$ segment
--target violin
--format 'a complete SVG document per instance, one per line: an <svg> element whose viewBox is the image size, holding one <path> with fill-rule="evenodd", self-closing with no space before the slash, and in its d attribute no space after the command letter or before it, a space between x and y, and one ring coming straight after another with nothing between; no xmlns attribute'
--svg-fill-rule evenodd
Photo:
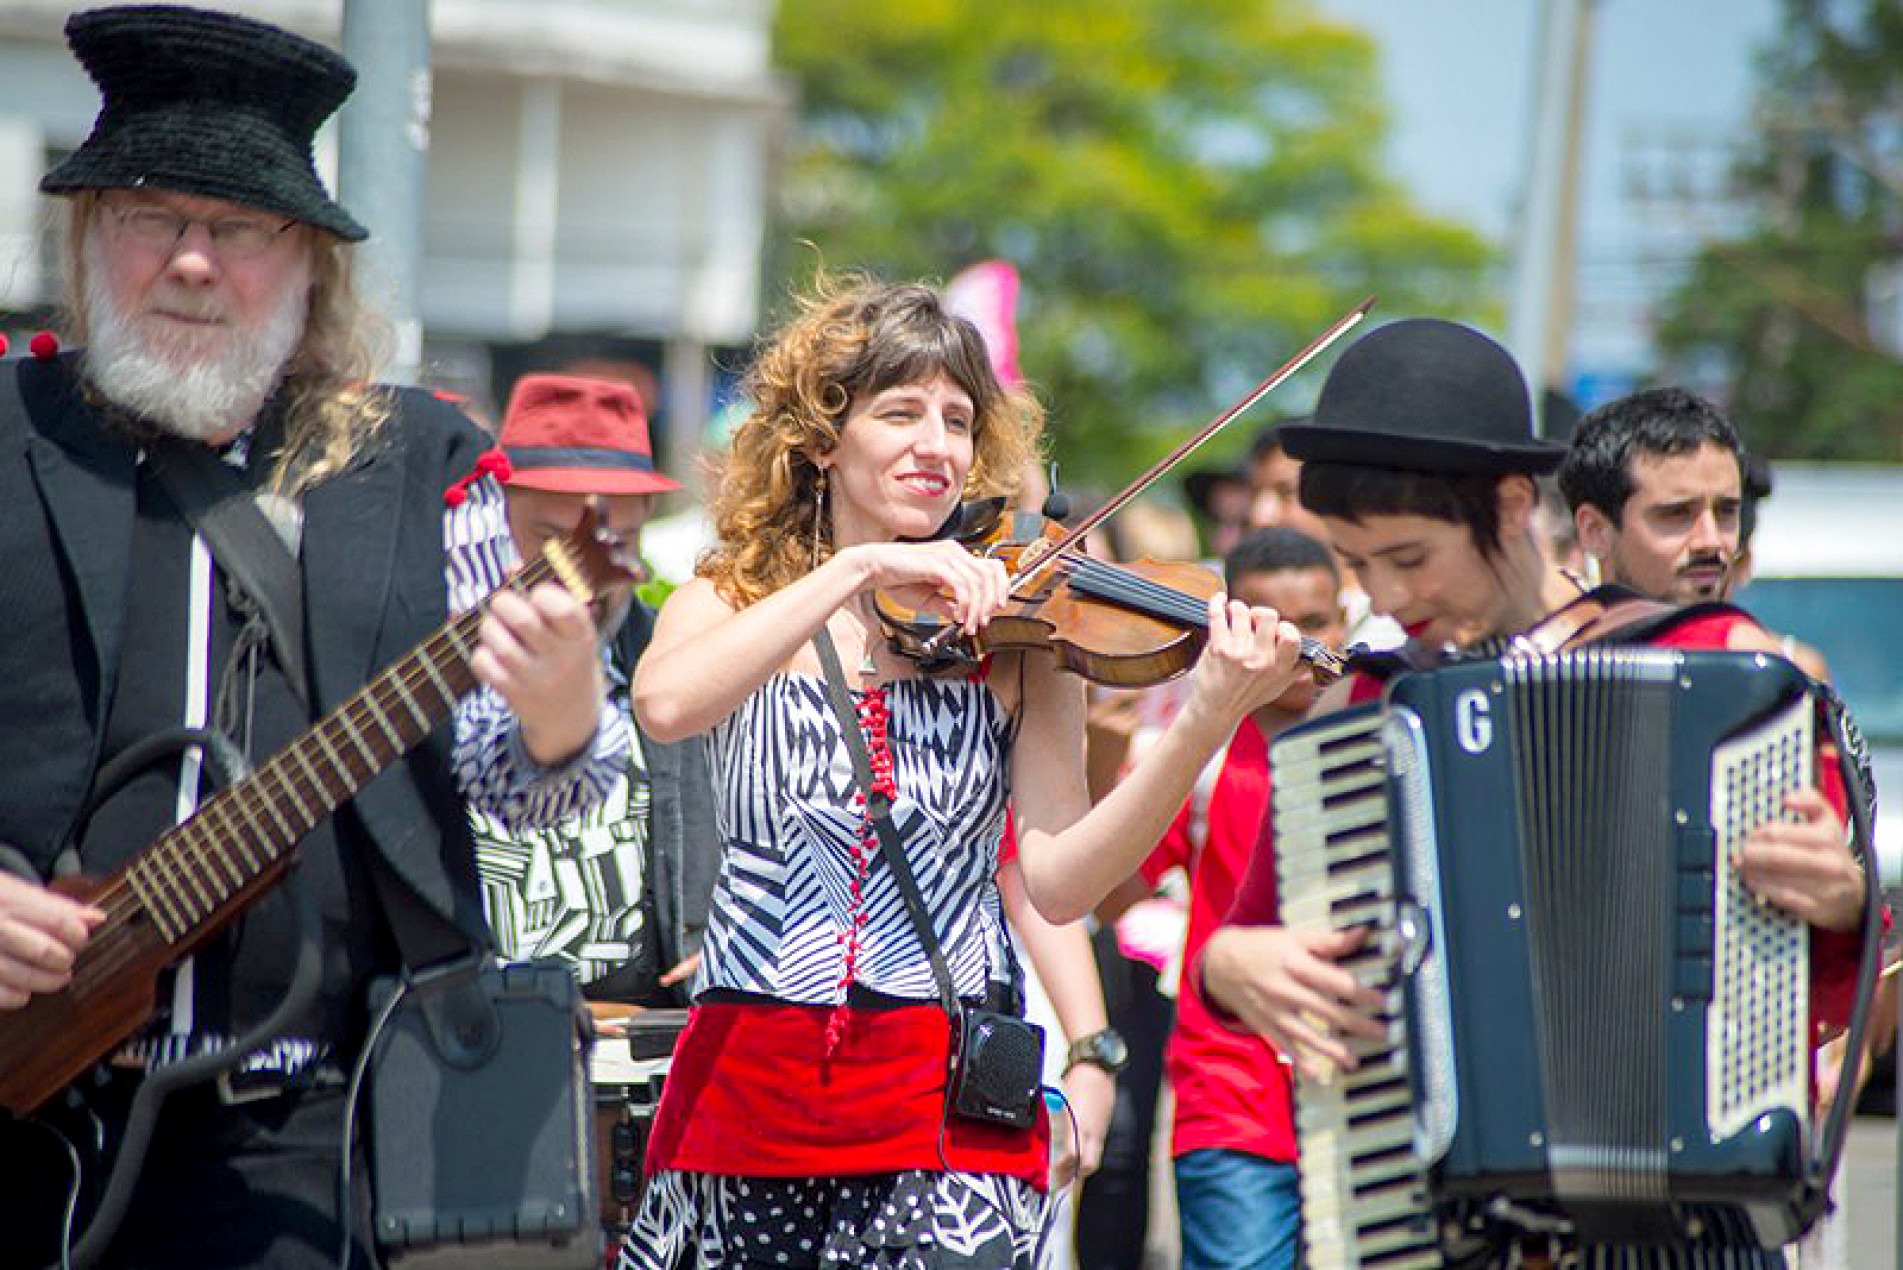
<svg viewBox="0 0 1903 1270"><path fill-rule="evenodd" d="M1059 666L1099 685L1122 688L1147 688L1180 676L1192 666L1207 639L1208 599L1225 588L1216 572L1196 563L1141 561L1118 565L1079 555L1051 554L1066 533L1056 521L1026 511L1004 516L1002 498L961 506L955 538L975 554L1002 561L1013 576L1029 579L1029 585L1015 586L1007 604L973 637L957 639L958 629L931 612L904 606L882 591L873 595L874 608L893 650L918 662L922 671L932 674L974 670L980 656L997 651L1045 649L1056 655ZM1322 685L1345 674L1350 658L1304 635L1298 654Z"/></svg>
<svg viewBox="0 0 1903 1270"><path fill-rule="evenodd" d="M927 674L970 668L987 652L1028 648L1051 649L1063 667L1106 686L1140 688L1164 682L1187 671L1207 640L1207 599L1224 589L1220 577L1200 564L1144 561L1119 565L1090 559L1079 552L1086 534L1109 518L1216 433L1316 357L1365 317L1375 301L1371 296L1339 318L1246 395L1093 512L1066 530L1053 519L1019 513L1006 517L1002 498L962 505L939 534L1005 564L1012 583L1006 604L977 636L963 640L958 629L927 611L910 608L879 592L873 606L894 651L917 661ZM1324 684L1344 674L1349 659L1304 636L1299 654Z"/></svg>

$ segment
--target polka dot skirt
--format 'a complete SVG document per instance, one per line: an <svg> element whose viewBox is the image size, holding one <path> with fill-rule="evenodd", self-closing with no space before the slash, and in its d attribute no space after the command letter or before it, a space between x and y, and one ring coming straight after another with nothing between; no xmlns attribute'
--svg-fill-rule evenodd
<svg viewBox="0 0 1903 1270"><path fill-rule="evenodd" d="M1022 1181L989 1175L912 1171L869 1177L785 1179L728 1177L670 1171L651 1178L619 1257L618 1270L811 1270L821 1267L876 1267L882 1270L1032 1270L1047 1199Z"/></svg>

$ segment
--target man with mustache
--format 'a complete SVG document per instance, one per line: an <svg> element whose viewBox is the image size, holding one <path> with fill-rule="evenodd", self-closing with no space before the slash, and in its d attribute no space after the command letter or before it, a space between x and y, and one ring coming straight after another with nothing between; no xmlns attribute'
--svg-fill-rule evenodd
<svg viewBox="0 0 1903 1270"><path fill-rule="evenodd" d="M1620 584L1655 599L1681 605L1723 599L1728 593L1728 574L1738 553L1743 484L1741 446L1733 427L1712 404L1678 387L1643 390L1597 408L1579 421L1557 478L1572 511L1581 549L1598 562L1604 582Z"/></svg>
<svg viewBox="0 0 1903 1270"><path fill-rule="evenodd" d="M84 348L0 367L0 650L0 1017L64 986L106 915L44 886L56 873L109 873L212 797L224 768L208 735L259 764L502 580L513 557L502 494L493 481L468 481L487 442L470 422L428 393L373 384L376 325L352 289L350 247L368 232L328 195L312 166L312 135L350 92L356 73L332 50L265 24L224 13L156 6L83 11L67 21L67 39L104 98L91 135L40 186L66 199L70 332ZM374 1264L362 1144L355 1144L348 1222L338 1198L347 1080L366 1042L369 981L399 970L395 934L431 962L485 943L465 804L519 825L544 824L594 805L627 763L626 726L607 705L593 619L565 589L549 584L494 599L474 636L457 641L478 684L440 727L301 838L295 886L272 892L161 979L156 1019L74 1090L85 1089L87 1138L116 1139L134 1090L158 1066L224 1048L278 1011L301 947L321 939L321 974L275 1038L211 1083L183 1088L166 1102L106 1266L327 1267L347 1245L359 1265ZM0 1147L0 1263L37 1266L58 1260L61 1217L76 1189L94 1200L101 1178L15 1124ZM181 509L197 502L180 470L231 507L259 506L251 555L282 587L240 583L233 553ZM300 768L313 784L341 790L369 773L351 751ZM439 682L409 691L446 710L455 693ZM321 929L300 920L291 890L308 899Z"/></svg>

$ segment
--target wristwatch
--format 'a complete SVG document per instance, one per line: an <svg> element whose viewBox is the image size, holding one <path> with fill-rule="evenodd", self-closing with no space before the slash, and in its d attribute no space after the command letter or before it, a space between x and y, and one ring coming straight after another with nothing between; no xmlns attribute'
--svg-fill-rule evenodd
<svg viewBox="0 0 1903 1270"><path fill-rule="evenodd" d="M1129 1055L1126 1043L1121 1035L1113 1028L1107 1028L1072 1041L1069 1047L1064 1071L1066 1075L1075 1066L1086 1063L1100 1067L1111 1075L1119 1074L1128 1063Z"/></svg>

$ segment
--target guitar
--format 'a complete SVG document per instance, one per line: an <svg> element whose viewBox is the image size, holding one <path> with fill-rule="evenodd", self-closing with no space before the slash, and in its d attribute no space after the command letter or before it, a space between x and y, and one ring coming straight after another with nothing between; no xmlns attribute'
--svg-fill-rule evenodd
<svg viewBox="0 0 1903 1270"><path fill-rule="evenodd" d="M598 534L595 513L588 508L578 525L476 606L451 620L242 780L211 796L194 815L161 836L104 879L60 879L54 888L92 903L107 914L76 957L70 983L59 992L33 996L27 1005L0 1018L0 1108L23 1117L41 1109L54 1095L114 1051L154 1015L159 975L242 914L286 875L300 840L360 788L449 719L458 701L477 685L469 660L477 645L477 628L495 594L556 581L583 603L598 605L633 578Z"/></svg>

